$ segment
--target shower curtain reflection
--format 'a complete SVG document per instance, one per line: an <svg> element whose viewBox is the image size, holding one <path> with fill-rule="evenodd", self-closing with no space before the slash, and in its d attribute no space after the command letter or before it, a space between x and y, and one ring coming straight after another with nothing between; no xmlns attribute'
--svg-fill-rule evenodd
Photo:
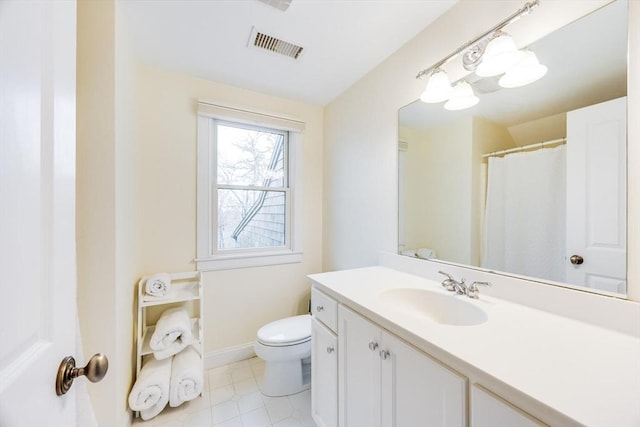
<svg viewBox="0 0 640 427"><path fill-rule="evenodd" d="M488 182L483 234L482 267L494 270L541 278L553 281L565 281L564 252L565 254L566 146L560 146L555 148L512 154L502 157L489 157Z"/></svg>

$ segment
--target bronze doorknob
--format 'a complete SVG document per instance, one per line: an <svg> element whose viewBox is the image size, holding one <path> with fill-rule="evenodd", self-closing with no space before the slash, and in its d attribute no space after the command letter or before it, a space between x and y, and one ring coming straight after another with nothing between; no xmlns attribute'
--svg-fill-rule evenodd
<svg viewBox="0 0 640 427"><path fill-rule="evenodd" d="M64 395L70 388L75 378L85 375L90 382L97 382L103 379L107 372L108 368L108 359L104 354L100 353L93 355L85 367L79 368L75 368L75 360L72 356L68 356L63 359L59 367L56 382L56 394L59 396Z"/></svg>
<svg viewBox="0 0 640 427"><path fill-rule="evenodd" d="M570 258L570 260L571 264L575 265L579 265L583 263L584 261L583 257L579 255L572 255Z"/></svg>

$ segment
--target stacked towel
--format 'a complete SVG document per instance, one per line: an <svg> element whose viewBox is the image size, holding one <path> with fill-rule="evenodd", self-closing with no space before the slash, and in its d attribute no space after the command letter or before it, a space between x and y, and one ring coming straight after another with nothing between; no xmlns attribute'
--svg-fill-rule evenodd
<svg viewBox="0 0 640 427"><path fill-rule="evenodd" d="M150 339L150 346L154 353L154 357L159 360L165 359L178 353L194 341L192 333L190 318L185 308L178 307L165 310L158 321L155 330Z"/></svg>
<svg viewBox="0 0 640 427"><path fill-rule="evenodd" d="M166 273L159 273L154 275L150 276L146 279L144 288L145 292L145 300L156 299L164 299L170 297L171 276Z"/></svg>
<svg viewBox="0 0 640 427"><path fill-rule="evenodd" d="M143 420L147 420L154 417L164 409L169 400L169 395L172 365L171 359L157 360L151 357L146 362L143 366L131 392L128 400L130 408L135 411L139 411Z"/></svg>
<svg viewBox="0 0 640 427"><path fill-rule="evenodd" d="M171 374L169 403L171 407L176 407L183 403L194 399L201 394L204 382L201 356L191 345L186 349L174 356L173 361Z"/></svg>

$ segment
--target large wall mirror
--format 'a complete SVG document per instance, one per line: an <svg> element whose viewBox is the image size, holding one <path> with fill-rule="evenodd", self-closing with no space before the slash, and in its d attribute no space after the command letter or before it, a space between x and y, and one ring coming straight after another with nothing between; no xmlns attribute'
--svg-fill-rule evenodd
<svg viewBox="0 0 640 427"><path fill-rule="evenodd" d="M479 78L472 72L465 76L480 100L478 104L465 110L447 111L441 104L427 104L419 100L399 110L399 254L463 265L548 283L619 296L626 296L626 199L627 39L628 5L626 0L616 0L527 46L549 70L543 78L526 86L504 89L497 84L497 77Z"/></svg>

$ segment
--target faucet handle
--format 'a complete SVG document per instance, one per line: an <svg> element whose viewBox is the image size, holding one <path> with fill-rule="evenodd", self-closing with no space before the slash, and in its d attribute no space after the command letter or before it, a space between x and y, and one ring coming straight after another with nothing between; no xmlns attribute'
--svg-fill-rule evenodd
<svg viewBox="0 0 640 427"><path fill-rule="evenodd" d="M438 270L438 273L443 275L447 277L450 280L454 280L453 276L450 274L440 270L439 272Z"/></svg>
<svg viewBox="0 0 640 427"><path fill-rule="evenodd" d="M468 287L467 292L467 294L469 298L477 299L479 294L479 290L477 286L479 285L484 286L488 286L488 287L492 286L490 282L480 281L475 281Z"/></svg>
<svg viewBox="0 0 640 427"><path fill-rule="evenodd" d="M448 273L442 271L438 271L438 273L446 276L447 278L442 281L441 284L446 290L451 292L455 290L455 284L456 282L452 275Z"/></svg>

